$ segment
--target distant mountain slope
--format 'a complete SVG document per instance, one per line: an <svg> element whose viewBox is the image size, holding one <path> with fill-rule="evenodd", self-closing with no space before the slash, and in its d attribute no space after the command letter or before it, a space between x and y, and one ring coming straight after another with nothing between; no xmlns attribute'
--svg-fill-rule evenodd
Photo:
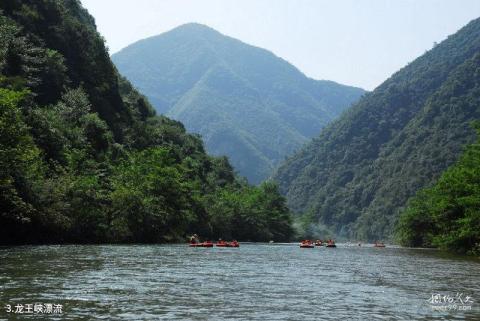
<svg viewBox="0 0 480 321"><path fill-rule="evenodd" d="M317 138L281 166L275 176L293 209L298 212L311 212L318 221L344 236L371 240L390 236L399 212L418 189L432 184L441 173L459 157L464 144L474 141L475 134L469 123L480 117L480 20L477 19L395 74L375 90L364 97L338 120L327 126Z"/></svg>
<svg viewBox="0 0 480 321"><path fill-rule="evenodd" d="M290 64L264 49L257 48L225 36L210 28L199 24L187 24L161 35L139 41L113 55L112 59L118 68L140 91L146 95L158 111L183 122L189 131L201 134L209 151L214 154L229 156L235 168L252 182L257 183L268 177L279 162L296 150L310 138L318 134L321 128L337 116L364 93L362 89L344 86L328 81L317 81L308 78Z"/></svg>

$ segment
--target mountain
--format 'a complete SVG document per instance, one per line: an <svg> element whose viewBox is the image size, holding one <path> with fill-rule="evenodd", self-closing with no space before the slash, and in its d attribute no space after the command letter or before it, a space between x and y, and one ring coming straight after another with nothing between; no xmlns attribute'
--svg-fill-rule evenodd
<svg viewBox="0 0 480 321"><path fill-rule="evenodd" d="M362 89L344 86L330 81L320 81L309 79L289 63L266 50L251 46L224 35L204 25L190 23L176 28L163 34L136 42L111 56L121 74L127 77L150 100L157 111L184 123L188 131L200 134L204 140L208 151L215 155L227 155L236 169L253 183L258 183L270 176L277 164L320 132L321 128L327 124L364 93Z"/></svg>
<svg viewBox="0 0 480 321"><path fill-rule="evenodd" d="M127 80L120 76L110 59L101 36L97 32L94 20L77 0L1 0L0 5L0 244L42 243L181 242L194 232L205 238L231 238L256 241L289 240L292 234L290 213L276 187L272 182L252 187L235 175L226 157L212 157L207 154L199 137L188 134L182 124L163 116L157 116L146 98L137 92Z"/></svg>
<svg viewBox="0 0 480 321"><path fill-rule="evenodd" d="M294 211L309 214L313 221L344 237L372 240L390 237L399 215L409 199L421 188L431 185L445 169L457 160L465 144L475 140L475 132L469 124L480 117L480 20L476 19L457 32L396 73L372 92L366 95L340 118L326 127L319 136L283 164L275 175L275 180L279 182L281 191L287 196L288 203Z"/></svg>

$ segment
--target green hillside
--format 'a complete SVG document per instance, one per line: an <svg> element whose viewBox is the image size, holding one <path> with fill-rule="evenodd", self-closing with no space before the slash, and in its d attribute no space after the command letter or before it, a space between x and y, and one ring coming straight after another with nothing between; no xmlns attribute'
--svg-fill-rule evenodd
<svg viewBox="0 0 480 321"><path fill-rule="evenodd" d="M208 151L215 155L227 155L236 169L251 182L258 183L270 176L275 167L287 156L297 150L312 137L318 134L322 128L365 92L360 89L341 85L328 81L317 81L308 78L287 62L264 50L225 36L210 28L199 24L187 24L161 35L139 41L113 55L112 59L121 73L125 76L143 93L148 97L157 111L184 123L188 131L200 134L204 140Z"/></svg>
<svg viewBox="0 0 480 321"><path fill-rule="evenodd" d="M147 100L134 89L127 80L119 76L107 53L102 37L97 33L94 21L77 0L1 0L0 5L0 244L26 243L105 242L162 242L183 241L188 234L197 233L206 238L232 238L255 241L288 240L292 234L289 211L275 184L267 183L254 187L236 177L226 157L212 157L206 154L200 137L186 133L182 124L162 116L157 116Z"/></svg>
<svg viewBox="0 0 480 321"><path fill-rule="evenodd" d="M400 243L407 246L424 247L437 247L462 253L480 256L480 149L479 138L476 143L469 145L458 161L443 173L433 186L419 191L409 202L408 206L402 214L397 227L397 235ZM480 133L480 125L477 121L475 125L477 132L477 137Z"/></svg>
<svg viewBox="0 0 480 321"><path fill-rule="evenodd" d="M480 62L480 20L475 20L399 71L372 92L366 95L340 118L324 129L320 135L298 153L286 161L279 169L275 176L292 209L297 212L309 213L315 223L319 223L341 236L371 240L391 237L399 215L409 199L421 188L432 185L445 169L457 160L465 144L473 141L476 134L469 124L480 117Z"/></svg>

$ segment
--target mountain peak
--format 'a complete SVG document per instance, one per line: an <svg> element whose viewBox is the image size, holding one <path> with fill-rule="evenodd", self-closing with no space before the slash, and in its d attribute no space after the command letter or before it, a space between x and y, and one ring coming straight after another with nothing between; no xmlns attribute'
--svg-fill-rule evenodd
<svg viewBox="0 0 480 321"><path fill-rule="evenodd" d="M292 65L267 50L249 45L238 40L224 35L209 27L198 23L188 23L155 37L140 41L111 56L117 68L147 96L158 112L183 122L188 130L202 135L208 151L215 155L228 155L237 170L251 182L259 183L270 175L277 164L313 136L319 133L323 126L338 115L362 94L363 90L325 82L318 82L308 78Z"/></svg>
<svg viewBox="0 0 480 321"><path fill-rule="evenodd" d="M220 32L206 25L194 22L190 23L187 23L176 27L160 35L168 36L169 35L177 37L182 36L193 38L210 36L217 37L225 37Z"/></svg>
<svg viewBox="0 0 480 321"><path fill-rule="evenodd" d="M171 31L176 31L174 30L181 31L210 31L219 32L214 29L204 24L199 23L195 22L189 22L191 23L186 23L178 26L170 30Z"/></svg>
<svg viewBox="0 0 480 321"><path fill-rule="evenodd" d="M364 90L309 79L293 66L267 50L252 46L222 34L207 26L196 23L188 23L153 38L142 40L113 55L112 58L120 72L130 80L149 98L156 110L184 123L188 131L202 134L208 151L215 155L228 155L237 170L251 182L258 183L268 177L279 162L298 148L362 94ZM273 141L278 143L277 147L271 147Z"/></svg>

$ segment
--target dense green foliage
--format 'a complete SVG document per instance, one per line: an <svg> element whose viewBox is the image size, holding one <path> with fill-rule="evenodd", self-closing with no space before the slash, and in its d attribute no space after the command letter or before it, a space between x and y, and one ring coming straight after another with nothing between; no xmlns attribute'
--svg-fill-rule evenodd
<svg viewBox="0 0 480 321"><path fill-rule="evenodd" d="M1 0L0 8L0 244L38 242L160 242L184 240L187 234L196 233L209 238L234 237L240 240L288 240L292 232L289 212L275 185L269 184L253 187L236 177L227 159L208 156L199 137L187 134L182 124L162 116L157 116L147 100L117 73L105 49L103 39L98 35L93 19L76 0Z"/></svg>
<svg viewBox="0 0 480 321"><path fill-rule="evenodd" d="M480 140L473 144L469 145L458 161L444 172L432 187L421 190L410 201L408 206L401 215L397 229L399 241L405 246L433 246L464 253L480 255ZM477 136L480 137L480 127L477 122Z"/></svg>
<svg viewBox="0 0 480 321"><path fill-rule="evenodd" d="M344 86L328 81L317 81L308 78L287 62L264 50L225 36L205 26L197 24L187 24L161 35L136 42L112 56L113 60L120 72L146 95L158 111L182 122L189 131L201 134L206 143L207 150L215 155L227 155L236 169L252 183L258 183L270 176L276 166L319 132L321 128L337 116L364 93L362 89Z"/></svg>
<svg viewBox="0 0 480 321"><path fill-rule="evenodd" d="M321 134L303 149L284 163L275 176L292 209L297 212L314 212L313 220L335 231L339 236L369 240L391 237L400 212L416 191L433 183L444 170L458 159L463 145L474 141L475 133L469 125L471 121L480 118L480 20L475 20L453 35L399 71L372 92L366 95L341 117L323 130Z"/></svg>

